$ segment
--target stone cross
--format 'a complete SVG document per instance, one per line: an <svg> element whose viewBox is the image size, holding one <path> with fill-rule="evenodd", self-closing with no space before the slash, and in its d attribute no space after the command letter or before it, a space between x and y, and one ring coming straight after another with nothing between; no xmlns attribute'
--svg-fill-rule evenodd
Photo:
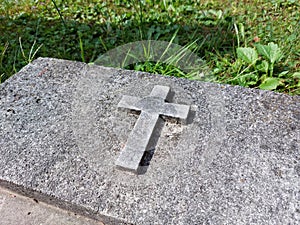
<svg viewBox="0 0 300 225"><path fill-rule="evenodd" d="M164 102L166 99L170 91L169 87L165 86L155 85L153 89L149 96L142 98L124 95L118 105L118 108L134 110L135 111L141 111L140 115L130 135L124 148L121 152L117 160L116 164L118 168L129 171L134 173L138 173L139 165L144 154L146 150L153 132L158 121L160 115L176 118L180 119L184 124L186 122L189 112L191 106Z"/></svg>

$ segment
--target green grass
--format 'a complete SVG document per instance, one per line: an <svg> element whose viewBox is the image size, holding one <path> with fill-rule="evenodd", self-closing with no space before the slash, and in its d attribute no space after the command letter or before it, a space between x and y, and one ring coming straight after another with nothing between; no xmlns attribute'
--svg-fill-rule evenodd
<svg viewBox="0 0 300 225"><path fill-rule="evenodd" d="M92 62L109 50L130 42L145 40L171 41L182 46L186 46L200 57L204 59L211 72L204 80L256 88L268 89L289 94L300 95L300 3L296 0L249 0L239 1L193 0L146 0L142 1L134 0L101 1L97 0L21 0L17 1L3 0L0 6L0 80L1 83L34 59L40 56ZM158 62L150 61L129 66L126 68L182 77L192 77L185 74L178 68ZM258 49L262 46L277 45L281 55L273 62L268 56ZM253 57L242 54L246 52L253 52ZM250 62L248 58L255 61Z"/></svg>

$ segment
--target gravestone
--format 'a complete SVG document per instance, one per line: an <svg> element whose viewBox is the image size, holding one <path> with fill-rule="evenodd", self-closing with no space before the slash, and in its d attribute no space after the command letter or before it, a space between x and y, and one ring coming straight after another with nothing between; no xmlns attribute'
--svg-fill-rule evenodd
<svg viewBox="0 0 300 225"><path fill-rule="evenodd" d="M226 85L214 84L97 66L76 62L45 58L38 58L0 86L0 185L23 194L102 221L111 224L300 224L300 98L272 92Z"/></svg>

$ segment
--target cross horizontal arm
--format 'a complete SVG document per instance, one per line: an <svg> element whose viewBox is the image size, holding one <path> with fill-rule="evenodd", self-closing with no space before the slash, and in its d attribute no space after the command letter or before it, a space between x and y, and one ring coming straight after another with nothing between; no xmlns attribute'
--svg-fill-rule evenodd
<svg viewBox="0 0 300 225"><path fill-rule="evenodd" d="M188 105L183 105L172 103L165 103L164 107L160 110L159 114L163 116L166 116L180 119L183 123L186 123L190 109L190 106Z"/></svg>
<svg viewBox="0 0 300 225"><path fill-rule="evenodd" d="M121 100L118 104L118 108L129 109L133 110L140 111L141 109L138 105L137 103L142 99L137 97L124 95Z"/></svg>

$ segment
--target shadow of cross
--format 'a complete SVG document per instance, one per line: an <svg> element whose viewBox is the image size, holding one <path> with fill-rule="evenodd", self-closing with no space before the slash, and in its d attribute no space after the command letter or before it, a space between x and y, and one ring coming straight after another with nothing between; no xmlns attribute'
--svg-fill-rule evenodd
<svg viewBox="0 0 300 225"><path fill-rule="evenodd" d="M118 105L118 108L133 110L138 111L142 111L133 129L130 134L126 144L124 148L121 152L116 162L116 166L120 169L128 171L135 173L139 173L138 172L139 165L144 154L146 150L157 123L160 115L181 119L182 123L186 123L187 118L190 110L190 106L164 102L165 101L171 89L167 86L156 85L153 89L149 96L142 98L131 96L124 95Z"/></svg>

